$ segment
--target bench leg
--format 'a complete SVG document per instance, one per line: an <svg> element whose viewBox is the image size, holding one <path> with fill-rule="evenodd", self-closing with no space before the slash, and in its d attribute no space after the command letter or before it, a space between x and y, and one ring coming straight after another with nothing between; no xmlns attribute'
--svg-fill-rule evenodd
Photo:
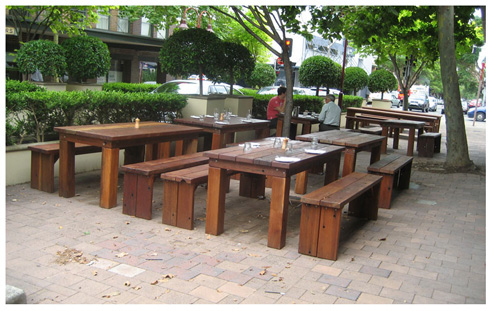
<svg viewBox="0 0 492 311"><path fill-rule="evenodd" d="M177 214L177 221L176 226L183 229L193 230L194 220L193 222L194 212L194 204L195 192L197 185L193 184L189 184L181 181L178 185L178 191Z"/></svg>
<svg viewBox="0 0 492 311"><path fill-rule="evenodd" d="M135 216L136 210L137 190L138 174L126 173L124 175L123 206L122 213L131 216Z"/></svg>
<svg viewBox="0 0 492 311"><path fill-rule="evenodd" d="M307 204L303 203L302 205L301 212L300 227L298 252L302 254L313 256L317 256L318 240L319 235L320 217L320 213L321 209L320 207Z"/></svg>
<svg viewBox="0 0 492 311"><path fill-rule="evenodd" d="M384 174L383 177L380 188L379 203L379 208L389 209L390 208L393 189L394 183L394 175L388 175Z"/></svg>
<svg viewBox="0 0 492 311"><path fill-rule="evenodd" d="M253 198L257 198L261 196L265 196L265 176L261 175L246 173L241 173L240 178L239 195L244 197Z"/></svg>
<svg viewBox="0 0 492 311"><path fill-rule="evenodd" d="M412 161L409 162L409 163L400 170L400 174L398 184L398 189L402 190L407 189L409 189L411 173Z"/></svg>
<svg viewBox="0 0 492 311"><path fill-rule="evenodd" d="M340 231L341 217L342 209L334 209L323 207L325 208L321 208L321 222L319 226L319 233L318 242L317 257L332 260L336 260L338 251Z"/></svg>
<svg viewBox="0 0 492 311"><path fill-rule="evenodd" d="M225 201L226 193L226 184L229 180L227 177L227 170L225 169L210 167L209 170L208 182L206 216L206 224L205 233L214 235L218 235L224 232Z"/></svg>
<svg viewBox="0 0 492 311"><path fill-rule="evenodd" d="M43 154L36 152L31 152L31 188L36 189L50 193L52 193L55 191L54 186L54 165L57 159L54 154Z"/></svg>
<svg viewBox="0 0 492 311"><path fill-rule="evenodd" d="M152 217L152 206L153 192L154 176L146 176L129 173L125 173L124 178L123 205L123 214L145 219L150 220Z"/></svg>
<svg viewBox="0 0 492 311"><path fill-rule="evenodd" d="M353 200L349 203L349 215L354 216L360 218L366 218L370 220L377 220L379 201L380 195L381 183L377 183L377 184L358 197Z"/></svg>
<svg viewBox="0 0 492 311"><path fill-rule="evenodd" d="M178 194L179 192L178 187L178 183L171 181L165 180L163 186L163 204L162 219L162 223L173 226L177 226Z"/></svg>

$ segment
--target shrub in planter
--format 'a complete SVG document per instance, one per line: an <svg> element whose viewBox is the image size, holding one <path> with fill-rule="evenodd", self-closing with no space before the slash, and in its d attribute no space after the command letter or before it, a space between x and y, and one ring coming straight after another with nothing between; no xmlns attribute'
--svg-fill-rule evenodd
<svg viewBox="0 0 492 311"><path fill-rule="evenodd" d="M70 78L78 82L84 82L88 79L93 79L105 75L109 72L111 59L109 50L106 44L102 42L99 38L84 36L76 36L63 41L62 45L65 49L66 53L67 71Z"/></svg>
<svg viewBox="0 0 492 311"><path fill-rule="evenodd" d="M256 63L255 67L252 72L250 76L246 79L246 83L250 86L254 88L260 88L266 86L273 85L276 78L276 74L274 69L271 65L262 63Z"/></svg>
<svg viewBox="0 0 492 311"><path fill-rule="evenodd" d="M127 93L128 92L134 93L137 92L149 93L155 89L156 89L158 85L139 83L128 83L118 82L114 82L112 83L107 83L103 84L103 86L102 90L107 92L112 91L118 91Z"/></svg>
<svg viewBox="0 0 492 311"><path fill-rule="evenodd" d="M13 80L7 79L6 82L6 94L24 92L45 91L46 89L35 84L30 82L26 81L21 82L17 80Z"/></svg>
<svg viewBox="0 0 492 311"><path fill-rule="evenodd" d="M392 73L385 69L379 69L371 73L369 77L368 85L370 92L381 92L381 99L383 99L383 93L392 90L397 89L398 85L397 79L395 77Z"/></svg>
<svg viewBox="0 0 492 311"><path fill-rule="evenodd" d="M44 40L34 40L26 43L22 44L17 54L16 61L21 73L32 74L38 70L45 76L59 77L65 74L67 63L66 65L65 53L64 49L59 45L52 41Z"/></svg>
<svg viewBox="0 0 492 311"><path fill-rule="evenodd" d="M356 95L357 91L367 86L368 82L368 75L365 70L359 67L348 67L346 69L344 83L344 87L345 89L353 91L353 95Z"/></svg>
<svg viewBox="0 0 492 311"><path fill-rule="evenodd" d="M342 67L326 56L322 56L318 55L307 58L301 65L299 69L299 81L304 85L309 87L314 86L317 90L316 95L319 95L319 89L322 85L327 88L339 88L341 77L341 71Z"/></svg>

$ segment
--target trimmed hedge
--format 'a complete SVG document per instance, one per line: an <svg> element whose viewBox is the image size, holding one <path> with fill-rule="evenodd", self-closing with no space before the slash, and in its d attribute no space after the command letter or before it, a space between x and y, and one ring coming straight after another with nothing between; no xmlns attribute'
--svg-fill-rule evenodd
<svg viewBox="0 0 492 311"><path fill-rule="evenodd" d="M115 82L111 83L104 83L103 86L102 90L105 91L118 91L126 93L136 93L138 92L149 93L158 87L160 85L153 84L137 83L139 84L132 83Z"/></svg>
<svg viewBox="0 0 492 311"><path fill-rule="evenodd" d="M128 122L137 117L143 121L163 121L165 114L179 111L186 106L187 100L184 95L163 93L158 94L93 91L73 92L39 91L32 92L22 91L20 92L7 92L6 97L7 117L6 124L7 144L21 143L25 140L38 142L45 141L46 136L51 135L57 140L57 136L53 129L56 126L83 125L97 123L107 123Z"/></svg>

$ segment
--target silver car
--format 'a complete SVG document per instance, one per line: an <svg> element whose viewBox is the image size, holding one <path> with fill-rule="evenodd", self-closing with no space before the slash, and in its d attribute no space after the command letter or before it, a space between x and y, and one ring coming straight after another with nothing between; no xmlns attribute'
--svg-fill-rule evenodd
<svg viewBox="0 0 492 311"><path fill-rule="evenodd" d="M409 105L408 106L409 110L416 109L420 110L423 112L428 112L429 110L429 100L427 95L423 94L411 94L408 100L409 101Z"/></svg>

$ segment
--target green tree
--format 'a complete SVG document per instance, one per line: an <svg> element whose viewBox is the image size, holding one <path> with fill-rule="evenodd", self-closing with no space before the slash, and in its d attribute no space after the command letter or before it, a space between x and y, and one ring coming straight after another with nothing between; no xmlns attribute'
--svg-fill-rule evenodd
<svg viewBox="0 0 492 311"><path fill-rule="evenodd" d="M35 39L42 39L47 35L47 31L51 30L54 34L65 33L71 36L85 35L84 29L91 28L91 24L98 22L99 14L109 14L110 6L6 6L8 11L6 17L15 27L19 42L28 42Z"/></svg>
<svg viewBox="0 0 492 311"><path fill-rule="evenodd" d="M371 92L381 92L381 99L383 99L383 93L386 92L397 89L398 85L396 79L392 73L385 69L379 69L372 72L369 76L368 83L368 87Z"/></svg>
<svg viewBox="0 0 492 311"><path fill-rule="evenodd" d="M45 77L50 76L55 77L65 75L66 67L65 51L61 46L51 41L43 40L35 40L22 44L17 54L16 61L21 73L32 74L39 70Z"/></svg>
<svg viewBox="0 0 492 311"><path fill-rule="evenodd" d="M271 65L263 63L256 63L255 68L247 80L246 78L246 83L253 88L260 88L266 86L273 85L276 78L276 74L274 69Z"/></svg>
<svg viewBox="0 0 492 311"><path fill-rule="evenodd" d="M367 86L368 84L368 75L365 70L359 67L349 67L345 69L344 86L344 88L346 88L353 91L353 95L356 95L357 91Z"/></svg>
<svg viewBox="0 0 492 311"><path fill-rule="evenodd" d="M220 61L220 57L223 53L222 42L216 35L204 29L195 28L185 30L176 32L166 40L165 39L159 55L163 70L172 75L179 76L187 76L191 74L198 74L200 77L200 95L203 95L203 89L202 76L205 75L213 79L217 76L217 67Z"/></svg>
<svg viewBox="0 0 492 311"><path fill-rule="evenodd" d="M310 57L304 60L299 69L299 80L304 86L311 87L316 87L316 96L318 96L320 87L323 86L327 88L339 88L341 79L341 66L326 56L319 55Z"/></svg>
<svg viewBox="0 0 492 311"><path fill-rule="evenodd" d="M70 78L79 82L84 82L88 79L91 79L106 75L110 71L111 59L109 50L106 44L101 39L94 37L80 36L68 38L68 39L62 42L62 45L65 50L67 63L67 71Z"/></svg>
<svg viewBox="0 0 492 311"><path fill-rule="evenodd" d="M230 42L222 42L224 52L218 64L216 64L219 69L224 71L218 79L226 82L230 84L230 95L233 95L233 86L237 80L243 77L248 77L255 68L255 60L250 52L248 48L238 43Z"/></svg>

